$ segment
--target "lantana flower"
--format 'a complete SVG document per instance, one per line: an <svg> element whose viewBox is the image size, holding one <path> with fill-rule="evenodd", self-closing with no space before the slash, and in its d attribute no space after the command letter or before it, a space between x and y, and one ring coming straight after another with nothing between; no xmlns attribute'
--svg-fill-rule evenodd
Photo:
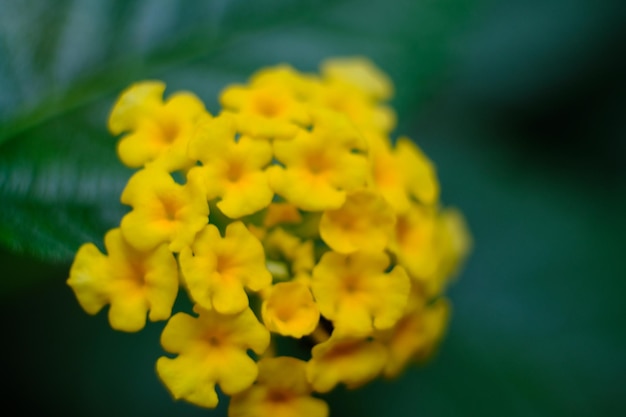
<svg viewBox="0 0 626 417"><path fill-rule="evenodd" d="M371 171L371 176L368 185L382 195L388 203L392 206L396 213L403 213L408 210L411 202L408 190L407 181L407 177L399 163L391 142L387 137L378 133L370 131L364 134L368 142Z"/></svg>
<svg viewBox="0 0 626 417"><path fill-rule="evenodd" d="M102 254L94 244L87 243L80 247L70 271L70 276L67 282L74 292L82 308L90 314L97 314L105 305L110 304L108 315L111 327L117 330L131 332L140 331L145 325L147 312L151 321L165 320L169 318L178 290L178 277L176 261L166 244L162 244L152 250L144 252L137 250L127 243L119 229L113 229L105 235L105 245L108 255Z"/></svg>
<svg viewBox="0 0 626 417"><path fill-rule="evenodd" d="M427 304L423 302L418 306L408 310L392 329L381 332L377 335L377 339L383 341L388 350L388 359L383 370L383 375L387 378L394 378L406 369L408 362L423 360L430 356L435 347L442 337L449 317L450 309L449 301L443 299L439 299L433 303Z"/></svg>
<svg viewBox="0 0 626 417"><path fill-rule="evenodd" d="M452 208L446 208L439 213L438 220L438 235L437 244L440 254L440 263L438 269L438 275L445 281L450 279L456 277L463 262L471 250L473 243L469 230L464 217L459 210Z"/></svg>
<svg viewBox="0 0 626 417"><path fill-rule="evenodd" d="M345 256L335 252L326 252L314 268L311 284L313 293L323 316L332 321L337 335L358 337L370 335L374 329L383 329L392 327L402 315L409 295L410 283L405 271L400 265L387 272L390 261L385 253L356 252Z"/></svg>
<svg viewBox="0 0 626 417"><path fill-rule="evenodd" d="M414 142L404 136L396 140L388 134L395 126L395 113L388 104L394 89L389 78L366 58L349 57L324 61L320 74L302 73L286 64L260 69L244 84L227 86L219 98L223 108L213 117L192 93L180 92L163 100L164 84L158 81L137 82L122 93L110 114L109 130L119 136L118 153L123 163L139 170L131 176L120 198L131 209L105 237L106 255L89 242L78 250L67 281L83 309L93 315L109 304L109 321L114 330L137 331L144 327L146 320L168 320L160 340L168 355L157 359L157 374L174 398L209 408L217 407L220 395L230 396L229 417L328 417L328 405L319 397L341 384L353 390L379 377L391 378L432 356L445 332L451 309L445 293L473 244L462 213L442 206L435 166ZM190 303L174 303L180 286L186 291Z"/></svg>
<svg viewBox="0 0 626 417"><path fill-rule="evenodd" d="M436 175L435 168L431 161L427 158L415 143L407 138L403 137L397 140L395 155L399 165L405 177L405 182L407 190L412 197L423 204L432 205L438 201L439 195L439 184Z"/></svg>
<svg viewBox="0 0 626 417"><path fill-rule="evenodd" d="M375 130L386 134L394 128L396 120L395 114L391 108L381 105L369 99L362 91L348 83L340 82L328 82L321 88L316 90L311 102L316 105L325 108L331 109L340 114L346 115L353 123L361 128Z"/></svg>
<svg viewBox="0 0 626 417"><path fill-rule="evenodd" d="M274 141L274 157L285 166L275 165L269 168L270 183L275 192L300 209L312 211L338 208L344 203L347 191L354 190L365 185L367 177L367 158L358 152L364 141L357 131L349 128L347 124L333 120L333 115L327 113L320 117L319 122L311 131L301 130L295 138L289 141ZM341 131L329 129L327 124L344 127Z"/></svg>
<svg viewBox="0 0 626 417"><path fill-rule="evenodd" d="M271 78L265 77L263 82L252 82L250 86L236 85L227 87L220 95L220 103L224 108L237 114L239 124L242 130L246 134L256 138L279 139L292 138L298 131L300 126L307 125L310 121L310 116L307 107L302 103L289 85L291 78L288 72L278 72Z"/></svg>
<svg viewBox="0 0 626 417"><path fill-rule="evenodd" d="M218 208L227 216L234 219L251 214L268 206L271 202L274 194L269 185L267 176L264 169L272 161L272 148L269 142L251 139L248 135L239 135L235 118L228 114L224 114L199 124L189 146L189 156L201 162L201 166L193 167L188 174L189 181L199 186L203 189L207 199L212 200L219 197Z"/></svg>
<svg viewBox="0 0 626 417"><path fill-rule="evenodd" d="M349 193L343 205L337 209L325 211L320 221L320 234L323 240L335 251L342 253L350 253L360 250L374 252L380 252L385 249L393 233L396 219L392 208L381 195L371 190L361 190Z"/></svg>
<svg viewBox="0 0 626 417"><path fill-rule="evenodd" d="M388 100L393 94L393 84L389 77L377 67L368 59L361 57L337 57L325 60L320 67L320 71L323 77L331 81L338 81L350 84L359 89L373 99L378 100Z"/></svg>
<svg viewBox="0 0 626 417"><path fill-rule="evenodd" d="M411 277L417 280L426 280L433 275L437 267L438 260L437 253L437 249L434 244L437 231L437 222L436 211L430 207L425 207L416 204L412 204L410 209L405 213L398 216L395 229L394 237L391 243L391 250L398 258L401 264L404 265Z"/></svg>
<svg viewBox="0 0 626 417"><path fill-rule="evenodd" d="M327 417L329 413L328 406L323 400L311 396L312 389L306 377L306 362L290 357L263 358L258 362L259 375L256 383L245 391L232 397L229 409L229 417L260 417L264 416L283 417Z"/></svg>
<svg viewBox="0 0 626 417"><path fill-rule="evenodd" d="M384 346L376 340L359 338L338 338L333 336L329 339L313 347L311 360L308 362L306 371L308 380L316 391L322 393L329 392L341 382L349 388L356 388L376 378L381 372L387 360L387 353Z"/></svg>
<svg viewBox="0 0 626 417"><path fill-rule="evenodd" d="M466 256L471 246L471 242L465 222L458 212L445 210L439 213L433 208L412 204L410 210L399 216L396 224L395 233L390 245L391 250L398 258L401 264L405 266L410 277L421 285L428 294L435 295L439 294L453 275Z"/></svg>
<svg viewBox="0 0 626 417"><path fill-rule="evenodd" d="M236 222L229 225L226 229L225 236L221 237L219 231L216 226L209 224L200 232L191 246L184 248L180 255L180 265L184 281L192 299L199 305L206 309L214 309L223 314L230 314L240 312L248 307L248 299L245 288L255 291L259 291L271 284L271 275L265 267L265 257L263 248L259 240L251 234L243 223Z"/></svg>
<svg viewBox="0 0 626 417"><path fill-rule="evenodd" d="M219 385L221 390L228 395L234 395L250 387L257 377L258 371L256 363L247 353L248 348L260 355L266 350L269 344L269 332L260 324L251 310L247 309L233 315L223 315L214 310L204 310L196 307L197 318L181 312L171 318L162 333L161 343L166 351L178 355L174 358L162 357L157 360L156 371L174 397L205 407L215 407L219 400L214 386Z"/></svg>
<svg viewBox="0 0 626 417"><path fill-rule="evenodd" d="M207 222L209 211L209 207L206 200L193 183L182 185L176 183L170 174L156 167L152 166L138 171L129 181L121 196L121 202L132 207L132 211L124 216L121 222L122 232L127 240L135 247L141 250L149 250L162 243L168 243L171 251L176 252L191 244L196 234Z"/></svg>
<svg viewBox="0 0 626 417"><path fill-rule="evenodd" d="M321 81L317 74L301 73L290 65L282 63L278 65L262 68L250 76L249 82L250 86L259 87L278 85L289 89L294 98L304 105L308 112L309 109L307 103L310 98L313 91L320 86Z"/></svg>
<svg viewBox="0 0 626 417"><path fill-rule="evenodd" d="M396 120L395 112L383 102L391 96L393 89L390 79L367 60L357 57L329 59L322 64L321 71L323 82L322 86L314 91L312 102L346 115L353 123L363 130L371 130L386 134L394 128Z"/></svg>
<svg viewBox="0 0 626 417"><path fill-rule="evenodd" d="M262 307L262 313L263 321L268 329L273 332L286 336L297 338L310 334L316 329L320 318L320 312L309 287L300 281L278 283L273 286L271 291L264 301Z"/></svg>
<svg viewBox="0 0 626 417"><path fill-rule="evenodd" d="M472 243L467 226L463 217L457 210L446 208L439 212L435 221L435 228L434 241L431 246L435 248L436 265L432 274L429 278L424 277L420 280L423 289L427 294L438 295L443 293L451 281L456 277L459 268L462 264L471 248Z"/></svg>
<svg viewBox="0 0 626 417"><path fill-rule="evenodd" d="M169 172L189 167L194 163L187 155L187 145L192 134L196 120L209 115L201 101L194 95L188 92L179 92L172 95L164 102L162 98L166 85L159 81L145 81L134 84L122 93L111 112L109 119L109 130L115 135L126 133L118 143L118 155L124 164L133 168L139 168L148 163L152 163Z"/></svg>

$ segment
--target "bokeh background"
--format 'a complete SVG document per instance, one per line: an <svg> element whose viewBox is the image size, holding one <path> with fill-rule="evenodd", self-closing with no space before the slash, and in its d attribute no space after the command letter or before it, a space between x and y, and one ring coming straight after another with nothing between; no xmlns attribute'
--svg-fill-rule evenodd
<svg viewBox="0 0 626 417"><path fill-rule="evenodd" d="M412 368L397 381L373 383L355 392L339 390L328 396L333 416L626 416L626 167L626 6L623 0L406 0L270 1L78 0L40 1L0 0L0 354L2 365L1 407L17 415L114 416L223 416L226 408L209 411L172 400L154 374L154 360L163 353L157 342L163 324L151 324L140 334L123 334L109 329L104 312L92 318L82 311L65 282L74 251L85 241L101 242L103 232L117 223L124 210L117 198L129 174L115 158L115 140L105 130L107 114L117 94L131 82L153 77L167 82L168 91L194 90L215 113L219 91L230 82L243 82L257 68L284 62L304 71L315 71L322 58L365 54L391 75L397 89L393 104L400 120L396 135L413 137L437 165L445 204L457 206L465 213L476 244L463 272L449 292L454 308L451 326L438 354L426 366Z"/></svg>

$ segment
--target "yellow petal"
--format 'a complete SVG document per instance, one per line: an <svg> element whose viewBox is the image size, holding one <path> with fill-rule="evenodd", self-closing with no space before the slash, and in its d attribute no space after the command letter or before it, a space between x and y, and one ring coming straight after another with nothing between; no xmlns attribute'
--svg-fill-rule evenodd
<svg viewBox="0 0 626 417"><path fill-rule="evenodd" d="M170 352L179 355L172 359L161 356L157 362L157 373L175 398L185 400L203 407L216 407L218 400L215 390L216 383L228 395L236 394L250 387L256 378L258 372L257 365L247 353L249 348L261 355L269 343L269 333L258 321L252 311L248 309L240 313L232 315L225 315L195 307L198 317L192 317L180 312L170 319L163 332L161 339L163 347Z"/></svg>
<svg viewBox="0 0 626 417"><path fill-rule="evenodd" d="M172 395L176 399L183 399L191 403L202 407L213 408L217 406L218 402L218 398L213 380L207 373L206 368L203 363L192 356L184 356L171 359L166 357L162 357L157 360L156 367L157 373Z"/></svg>
<svg viewBox="0 0 626 417"><path fill-rule="evenodd" d="M253 291L259 291L270 285L272 277L265 265L265 255L260 241L240 222L234 222L229 225L223 238L219 234L217 227L211 224L207 225L198 235L190 249L183 249L180 255L180 265L184 280L192 299L203 307L209 309L215 309L224 314L240 312L248 306L248 299L243 287L248 288Z"/></svg>
<svg viewBox="0 0 626 417"><path fill-rule="evenodd" d="M363 91L378 99L389 99L393 93L393 85L389 77L372 63L368 58L356 56L354 57L333 58L325 60L321 65L321 71L323 76L333 80L337 80L349 83L359 88Z"/></svg>
<svg viewBox="0 0 626 417"><path fill-rule="evenodd" d="M379 375L387 359L387 353L383 345L374 340L346 339L341 340L333 336L328 340L315 346L312 350L312 359L308 362L306 371L308 379L316 392L327 393L340 383L346 384L348 388L355 388L370 381Z"/></svg>
<svg viewBox="0 0 626 417"><path fill-rule="evenodd" d="M121 228L125 238L136 248L142 250L149 250L161 243L168 242L171 251L177 252L192 242L197 232L207 223L209 210L207 201L193 182L183 185L177 184L168 172L152 166L139 171L131 177L121 196L122 203L132 206L133 210L122 218Z"/></svg>
<svg viewBox="0 0 626 417"><path fill-rule="evenodd" d="M403 268L397 266L389 272L385 272L389 265L389 257L384 253L355 252L349 255L344 255L334 252L326 252L313 270L311 285L312 290L322 315L333 322L336 334L340 336L360 337L369 335L376 329L382 329L392 327L402 315L407 302L410 289L410 281Z"/></svg>
<svg viewBox="0 0 626 417"><path fill-rule="evenodd" d="M111 303L108 315L109 321L112 328L120 331L133 332L141 330L145 327L146 319L146 315L149 305L143 294L135 292L120 294L111 298Z"/></svg>
<svg viewBox="0 0 626 417"><path fill-rule="evenodd" d="M143 81L132 85L122 92L114 106L109 117L108 126L110 131L115 135L133 129L141 118L148 116L160 104L165 87L165 83L158 81Z"/></svg>
<svg viewBox="0 0 626 417"><path fill-rule="evenodd" d="M395 152L397 161L403 172L408 191L419 201L425 204L430 205L437 203L439 196L439 185L434 166L414 142L407 138L399 138L396 144Z"/></svg>
<svg viewBox="0 0 626 417"><path fill-rule="evenodd" d="M349 194L343 205L339 209L325 211L320 222L320 234L323 240L334 250L341 253L350 253L360 250L374 252L384 251L393 233L395 222L395 216L393 210L381 195L370 190L360 190Z"/></svg>
<svg viewBox="0 0 626 417"><path fill-rule="evenodd" d="M308 287L300 282L285 282L274 285L270 294L267 299L263 302L262 309L262 315L264 323L269 330L285 336L290 336L296 338L300 338L305 335L312 333L317 326L320 316L319 310Z"/></svg>
<svg viewBox="0 0 626 417"><path fill-rule="evenodd" d="M70 276L66 282L73 290L81 307L88 313L93 315L99 312L108 302L108 290L110 278L107 274L108 268L105 257L94 244L88 243L81 246L76 255L70 270Z"/></svg>

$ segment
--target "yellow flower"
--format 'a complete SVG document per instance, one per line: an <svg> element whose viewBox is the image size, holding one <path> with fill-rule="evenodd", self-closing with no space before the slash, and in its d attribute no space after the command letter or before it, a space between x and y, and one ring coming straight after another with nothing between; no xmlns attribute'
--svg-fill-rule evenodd
<svg viewBox="0 0 626 417"><path fill-rule="evenodd" d="M397 256L399 264L405 267L410 276L419 281L424 281L433 276L438 265L437 249L435 245L435 241L437 230L437 217L434 209L416 204L412 204L410 208L406 213L398 215L394 237L390 245L392 252Z"/></svg>
<svg viewBox="0 0 626 417"><path fill-rule="evenodd" d="M323 77L332 81L339 81L351 84L375 99L384 100L390 99L393 94L393 84L389 77L372 63L370 60L364 57L355 56L351 57L333 58L324 60L320 67Z"/></svg>
<svg viewBox="0 0 626 417"><path fill-rule="evenodd" d="M371 190L359 190L349 194L343 205L339 209L325 211L321 218L319 228L321 237L334 251L342 253L350 253L360 250L375 252L382 252L386 247L393 233L395 221L395 216L393 210L381 195Z"/></svg>
<svg viewBox="0 0 626 417"><path fill-rule="evenodd" d="M399 213L407 211L410 205L409 195L407 189L406 179L394 153L389 139L385 136L372 131L368 131L363 133L368 140L371 171L371 182L370 186L382 194L388 203Z"/></svg>
<svg viewBox="0 0 626 417"><path fill-rule="evenodd" d="M310 101L313 107L319 107L332 110L347 117L361 130L367 130L371 129L378 132L387 133L391 131L395 126L396 120L395 112L389 107L377 104L371 101L363 92L349 84L339 82L325 83L323 86L316 90Z"/></svg>
<svg viewBox="0 0 626 417"><path fill-rule="evenodd" d="M320 316L319 308L315 302L308 286L301 282L297 281L274 284L268 297L264 301L262 305L262 315L265 326L271 331L286 336L290 336L296 338L300 338L313 332L317 326Z"/></svg>
<svg viewBox="0 0 626 417"><path fill-rule="evenodd" d="M239 136L234 117L225 113L215 118L199 124L195 135L189 144L189 157L202 162L202 166L193 167L188 173L189 182L197 183L203 189L208 200L220 197L217 207L227 216L231 218L237 218L254 213L268 206L271 202L274 194L269 185L264 168L272 161L272 148L269 142L251 139L247 136Z"/></svg>
<svg viewBox="0 0 626 417"><path fill-rule="evenodd" d="M200 191L192 184L181 185L176 183L170 174L151 165L139 171L132 176L122 194L120 202L133 207L132 211L124 216L121 222L121 229L124 236L133 247L142 250L149 250L164 242L168 242L170 250L177 252L186 246L190 245L196 234L208 221L209 208L206 200Z"/></svg>
<svg viewBox="0 0 626 417"><path fill-rule="evenodd" d="M393 378L399 375L406 367L409 362L424 359L431 355L433 350L442 337L449 317L450 303L445 299L439 299L433 303L427 305L423 304L407 313L391 330L384 332L377 337L388 348L388 359L382 374L388 378Z"/></svg>
<svg viewBox="0 0 626 417"><path fill-rule="evenodd" d="M441 294L450 279L454 274L470 250L472 242L465 222L461 214L452 208L437 212L435 208L413 204L407 212L398 216L394 237L391 242L390 249L397 257L399 264L405 267L410 277L418 283L423 291L432 296Z"/></svg>
<svg viewBox="0 0 626 417"><path fill-rule="evenodd" d="M220 95L220 103L224 108L237 114L240 128L246 134L256 138L264 138L285 139L293 137L301 127L310 123L310 117L306 107L299 98L297 92L290 88L295 85L294 80L297 76L293 71L283 70L276 71L270 76L257 76L255 81L248 86L234 85L226 88Z"/></svg>
<svg viewBox="0 0 626 417"><path fill-rule="evenodd" d="M316 114L317 120L312 131L302 130L293 140L274 142L274 156L283 166L275 165L269 168L270 183L274 190L288 201L303 210L316 211L338 208L345 202L346 192L365 185L368 173L366 157L360 153L365 147L365 142L361 135L340 116L325 112Z"/></svg>
<svg viewBox="0 0 626 417"><path fill-rule="evenodd" d="M465 221L462 215L459 211L450 207L439 212L436 217L431 256L434 270L430 276L421 275L420 280L423 289L427 294L436 295L443 293L450 280L453 279L463 261L466 257L471 247L472 243Z"/></svg>
<svg viewBox="0 0 626 417"><path fill-rule="evenodd" d="M318 77L310 74L303 74L288 65L282 64L275 66L261 69L255 72L250 78L250 84L255 87L260 87L278 85L286 87L291 93L296 100L305 103L310 97L313 89L318 88L320 81Z"/></svg>
<svg viewBox="0 0 626 417"><path fill-rule="evenodd" d="M259 291L271 285L272 276L265 266L265 257L263 248L258 239L253 236L242 222L238 221L228 225L223 239L216 226L209 224L199 233L191 247L184 248L181 252L179 258L180 266L183 278L191 297L197 304L206 309L214 309L223 314L230 314L240 312L248 307L248 299L244 287L254 291Z"/></svg>
<svg viewBox="0 0 626 417"><path fill-rule="evenodd" d="M214 310L210 311L195 307L198 317L193 317L184 313L178 313L171 318L163 330L161 341L163 347L168 353L179 354L175 358L161 357L156 364L157 373L174 397L204 407L214 408L218 403L218 398L214 385L219 384L221 391L228 395L233 395L243 391L252 385L258 374L257 365L247 353L248 348L261 355L269 345L269 332L258 321L252 311L248 309L233 315L223 315Z"/></svg>
<svg viewBox="0 0 626 417"><path fill-rule="evenodd" d="M186 155L187 145L197 118L208 115L202 102L193 94L186 92L180 92L170 96L166 102L162 100L165 84L158 81L145 81L131 86L122 93L113 108L109 118L109 130L115 135L128 132L120 141L118 145L118 155L124 164L133 168L137 168L151 162L170 172L181 169L185 169L194 163Z"/></svg>
<svg viewBox="0 0 626 417"><path fill-rule="evenodd" d="M378 132L387 133L394 128L396 120L395 112L389 107L381 104L380 100L388 99L392 94L393 87L390 80L367 59L358 57L326 60L321 66L323 81L318 88L314 89L310 100L311 104L333 110L345 115L362 130L374 130Z"/></svg>
<svg viewBox="0 0 626 417"><path fill-rule="evenodd" d="M467 225L463 215L459 210L452 208L447 208L440 212L439 217L438 232L438 242L441 255L441 261L439 273L443 276L447 277L451 277L457 274L458 270L472 248L473 242Z"/></svg>
<svg viewBox="0 0 626 417"><path fill-rule="evenodd" d="M84 310L93 315L108 305L112 328L132 332L144 328L147 316L152 320L169 319L160 341L168 355L157 359L157 374L174 397L205 407L215 407L223 393L230 398L229 417L328 417L328 406L316 396L343 384L352 390L380 376L390 378L399 375L409 364L430 357L446 329L450 307L444 293L473 244L461 213L441 207L435 166L410 139L401 137L394 146L389 135L397 120L387 102L394 92L390 79L364 57L325 60L319 74L304 74L285 64L259 70L243 85L226 86L219 98L223 108L214 118L193 94L182 92L163 99L165 84L154 80L135 84L122 93L109 116L109 130L119 136L118 153L125 165L143 168L129 179L120 201L131 209L105 238L106 256L91 243L80 247L67 280ZM181 283L193 305L194 316L182 313L169 317ZM277 357L286 347L294 357ZM310 357L307 363L295 357Z"/></svg>
<svg viewBox="0 0 626 417"><path fill-rule="evenodd" d="M105 305L110 304L108 315L111 327L117 330L132 332L140 330L145 326L147 312L151 321L165 320L170 317L172 308L178 291L178 273L175 259L164 243L150 252L141 252L131 247L124 239L119 229L113 229L105 235L105 245L108 255L104 255L91 243L84 244L77 253L70 271L70 276L67 282L74 292L82 308L90 314L97 314Z"/></svg>
<svg viewBox="0 0 626 417"><path fill-rule="evenodd" d="M385 272L389 266L389 257L384 253L356 252L347 256L333 252L326 252L314 268L311 285L314 296L324 317L332 321L335 335L360 337L370 335L374 329L383 329L392 327L404 312L410 289L410 282L403 268L396 265L390 272Z"/></svg>
<svg viewBox="0 0 626 417"><path fill-rule="evenodd" d="M422 203L428 205L433 205L438 202L439 194L439 185L434 166L413 141L407 138L401 138L397 140L395 152L398 165L404 174L408 192L413 198Z"/></svg>
<svg viewBox="0 0 626 417"><path fill-rule="evenodd" d="M415 359L419 361L423 361L433 354L434 350L441 341L447 329L450 316L451 305L448 299L444 298L440 298L426 306L423 313L423 326L422 330L425 341L424 345L416 352Z"/></svg>
<svg viewBox="0 0 626 417"><path fill-rule="evenodd" d="M327 417L329 413L328 406L323 400L310 396L312 390L305 373L306 363L300 360L289 357L276 357L274 358L264 358L258 363L259 373L257 382L247 390L239 394L234 395L231 399L228 412L228 417Z"/></svg>
<svg viewBox="0 0 626 417"><path fill-rule="evenodd" d="M380 342L370 339L339 339L334 335L329 339L313 347L311 359L308 363L306 368L307 378L315 391L322 393L329 392L339 383L343 383L350 389L356 388L370 381L378 376L386 363L387 355L386 349Z"/></svg>

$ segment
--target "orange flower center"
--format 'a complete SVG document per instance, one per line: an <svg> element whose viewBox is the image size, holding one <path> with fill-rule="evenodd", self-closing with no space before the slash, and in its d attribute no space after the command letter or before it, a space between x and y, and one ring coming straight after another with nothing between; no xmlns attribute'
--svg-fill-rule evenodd
<svg viewBox="0 0 626 417"><path fill-rule="evenodd" d="M264 95L262 96L258 96L255 102L255 110L261 115L270 118L276 117L280 115L283 111L283 107L280 101L275 98L268 95Z"/></svg>
<svg viewBox="0 0 626 417"><path fill-rule="evenodd" d="M173 120L162 120L159 124L161 136L162 141L168 144L172 144L178 136L180 132L180 125Z"/></svg>

